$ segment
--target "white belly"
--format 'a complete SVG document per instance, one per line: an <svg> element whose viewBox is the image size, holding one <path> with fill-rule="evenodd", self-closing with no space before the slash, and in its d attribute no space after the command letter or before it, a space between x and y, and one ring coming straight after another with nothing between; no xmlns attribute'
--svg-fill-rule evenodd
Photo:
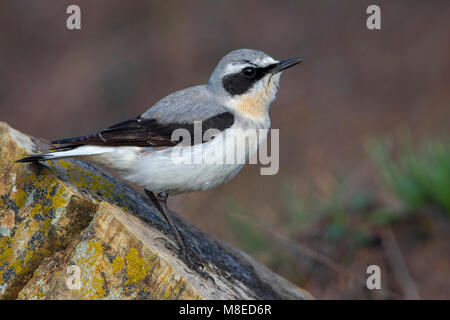
<svg viewBox="0 0 450 320"><path fill-rule="evenodd" d="M257 149L259 143L267 136L252 130L244 132L237 130L228 130L211 141L190 147L174 147L163 149L150 148L142 149L125 169L115 168L124 178L155 192L165 191L174 194L213 188L232 179L242 168L249 158Z"/></svg>

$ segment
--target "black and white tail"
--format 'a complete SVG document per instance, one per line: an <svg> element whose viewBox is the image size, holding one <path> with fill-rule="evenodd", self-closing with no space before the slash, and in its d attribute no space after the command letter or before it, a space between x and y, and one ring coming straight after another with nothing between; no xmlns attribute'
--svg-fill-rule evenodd
<svg viewBox="0 0 450 320"><path fill-rule="evenodd" d="M64 158L75 157L83 157L87 156L100 154L105 152L105 148L94 146L84 145L78 146L69 146L61 147L49 152L40 154L28 155L16 161L21 163L42 161L55 160Z"/></svg>

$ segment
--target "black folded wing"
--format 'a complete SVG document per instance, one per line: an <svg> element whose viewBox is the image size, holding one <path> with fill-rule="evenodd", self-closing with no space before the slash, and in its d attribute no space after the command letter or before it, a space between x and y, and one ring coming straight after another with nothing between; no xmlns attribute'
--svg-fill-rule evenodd
<svg viewBox="0 0 450 320"><path fill-rule="evenodd" d="M170 146L176 145L182 141L174 141L171 139L173 131L177 129L184 129L190 132L191 140L191 144L194 144L194 122L170 123L161 123L156 119L147 119L140 116L122 122L90 135L52 141L52 144L62 145L54 149L58 150L72 148L82 145L117 146L157 147ZM202 121L202 138L205 131L213 128L222 131L232 126L234 122L234 115L230 112L224 112Z"/></svg>

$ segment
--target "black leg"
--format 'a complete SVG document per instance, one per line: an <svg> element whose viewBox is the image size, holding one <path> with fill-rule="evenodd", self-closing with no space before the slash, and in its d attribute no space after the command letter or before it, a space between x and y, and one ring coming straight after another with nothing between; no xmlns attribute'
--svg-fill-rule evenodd
<svg viewBox="0 0 450 320"><path fill-rule="evenodd" d="M197 271L201 275L205 278L209 279L213 281L213 279L203 271L203 265L198 257L193 250L188 247L179 232L174 221L173 220L168 209L167 204L168 192L161 192L156 195L152 192L148 190L144 189L147 196L151 199L153 203L156 207L161 213L170 226L175 236L177 244L178 244L183 261L191 268Z"/></svg>
<svg viewBox="0 0 450 320"><path fill-rule="evenodd" d="M175 235L176 241L184 257L186 250L186 246L171 216L167 207L167 202L168 194L165 192L158 193L157 197L153 192L152 192L145 189L145 192L150 199L151 199L153 203L161 213L170 226L172 231Z"/></svg>

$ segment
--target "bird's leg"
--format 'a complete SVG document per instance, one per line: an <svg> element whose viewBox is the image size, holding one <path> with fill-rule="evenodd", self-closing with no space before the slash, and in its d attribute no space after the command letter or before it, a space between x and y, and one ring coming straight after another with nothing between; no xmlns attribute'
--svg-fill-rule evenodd
<svg viewBox="0 0 450 320"><path fill-rule="evenodd" d="M201 261L195 253L185 242L181 236L174 222L168 209L167 204L168 192L161 192L156 195L152 192L145 189L145 192L152 201L156 207L161 213L170 226L175 236L177 244L178 244L183 261L191 268L197 271L204 272L200 270L204 268Z"/></svg>

